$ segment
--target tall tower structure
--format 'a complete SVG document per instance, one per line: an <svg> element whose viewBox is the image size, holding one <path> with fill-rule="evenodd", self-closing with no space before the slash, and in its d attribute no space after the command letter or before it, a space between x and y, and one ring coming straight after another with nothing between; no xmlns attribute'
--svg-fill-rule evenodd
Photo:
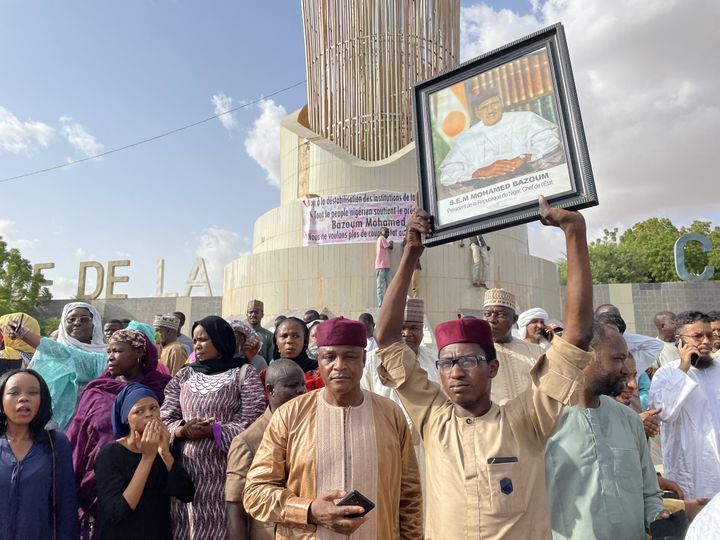
<svg viewBox="0 0 720 540"><path fill-rule="evenodd" d="M307 75L309 128L360 159L374 161L387 158L411 142L413 133L412 104L412 88L415 83L457 65L459 57L459 1L453 0L302 0Z"/></svg>
<svg viewBox="0 0 720 540"><path fill-rule="evenodd" d="M306 52L308 104L282 120L280 132L280 205L259 217L254 228L252 253L229 263L225 269L223 305L224 315L243 313L249 299L264 300L266 315L285 314L314 308L354 317L375 307L374 242L360 242L303 246L303 201L311 197L349 194L375 190L387 190L415 194L418 188L415 148L412 139L412 87L417 81L458 65L460 0L301 0ZM498 283L515 293L522 310L539 304L556 316L560 316L560 291L556 265L529 255L525 225L485 235L491 250L488 287ZM479 313L485 289L472 285L472 257L470 247L455 243L426 249L419 285L420 297L426 300L426 315L431 326L462 312ZM393 268L399 263L400 249L393 252Z"/></svg>

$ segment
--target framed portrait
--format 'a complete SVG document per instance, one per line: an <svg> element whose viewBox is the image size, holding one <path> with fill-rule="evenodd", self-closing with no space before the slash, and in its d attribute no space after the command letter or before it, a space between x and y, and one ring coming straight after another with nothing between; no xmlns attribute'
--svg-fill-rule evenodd
<svg viewBox="0 0 720 540"><path fill-rule="evenodd" d="M598 203L563 27L556 24L463 64L459 67L417 84L414 89L415 137L418 161L421 206L434 217L434 234L425 240L426 245L437 245L539 219L538 195L544 195L553 206L571 209L585 208Z"/></svg>

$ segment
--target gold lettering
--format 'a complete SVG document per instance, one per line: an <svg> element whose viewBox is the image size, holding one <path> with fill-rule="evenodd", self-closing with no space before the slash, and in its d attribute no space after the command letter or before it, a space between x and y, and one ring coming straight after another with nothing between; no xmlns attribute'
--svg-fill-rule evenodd
<svg viewBox="0 0 720 540"><path fill-rule="evenodd" d="M115 269L118 267L130 267L130 260L120 260L116 261L109 261L108 264L106 291L106 299L126 299L128 294L114 294L114 283L125 283L129 282L129 276L115 276Z"/></svg>
<svg viewBox="0 0 720 540"><path fill-rule="evenodd" d="M85 261L80 263L79 270L78 280L77 299L90 300L97 299L100 295L102 291L104 279L104 267L99 262L93 261ZM95 289L88 295L85 294L87 274L87 268L94 268L97 272Z"/></svg>

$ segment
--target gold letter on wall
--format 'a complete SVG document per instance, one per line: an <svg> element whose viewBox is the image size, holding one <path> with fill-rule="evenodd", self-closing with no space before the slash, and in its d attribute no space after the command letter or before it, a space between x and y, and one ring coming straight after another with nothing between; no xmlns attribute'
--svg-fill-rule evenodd
<svg viewBox="0 0 720 540"><path fill-rule="evenodd" d="M206 292L206 296L212 296L212 293L204 259L202 258L197 258L194 263L191 269L190 274L186 283L185 296L189 297L193 288L198 287L204 287Z"/></svg>
<svg viewBox="0 0 720 540"><path fill-rule="evenodd" d="M130 260L120 260L116 261L109 261L108 264L106 291L106 299L123 299L127 298L127 294L114 294L114 283L125 283L129 282L129 276L115 276L115 269L118 267L125 267L130 266Z"/></svg>
<svg viewBox="0 0 720 540"><path fill-rule="evenodd" d="M80 262L78 281L77 298L87 300L97 299L102 291L104 279L104 267L99 262L93 261ZM87 274L87 268L95 268L97 272L97 279L95 288L91 294L87 295L85 294Z"/></svg>
<svg viewBox="0 0 720 540"><path fill-rule="evenodd" d="M42 273L42 270L51 269L55 268L55 263L39 263L34 265L33 266L33 274L38 273ZM49 287L53 285L53 281L44 279L40 286Z"/></svg>

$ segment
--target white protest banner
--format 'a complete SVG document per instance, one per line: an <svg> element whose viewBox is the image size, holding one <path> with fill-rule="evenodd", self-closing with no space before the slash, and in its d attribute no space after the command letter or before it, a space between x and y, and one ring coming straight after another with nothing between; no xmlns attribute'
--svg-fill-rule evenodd
<svg viewBox="0 0 720 540"><path fill-rule="evenodd" d="M376 190L370 191L311 198L301 201L303 212L303 245L374 242L384 226L389 229L391 239L399 241L404 238L406 220L416 209L415 194Z"/></svg>

